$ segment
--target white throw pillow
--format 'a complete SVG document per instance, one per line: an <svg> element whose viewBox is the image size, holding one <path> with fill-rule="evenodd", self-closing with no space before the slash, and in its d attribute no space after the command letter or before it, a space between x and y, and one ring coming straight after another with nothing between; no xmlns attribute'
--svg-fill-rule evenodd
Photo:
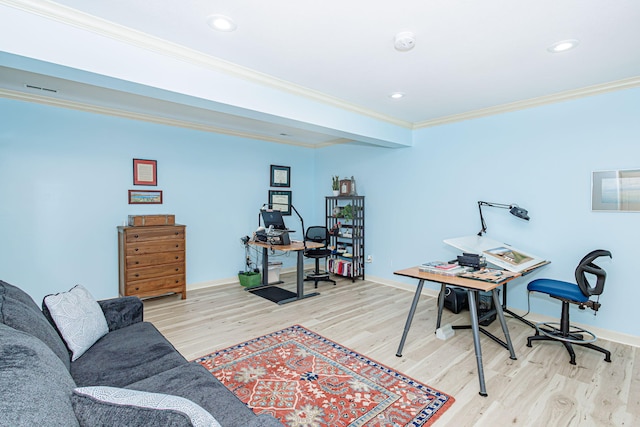
<svg viewBox="0 0 640 427"><path fill-rule="evenodd" d="M194 427L221 427L217 420L208 412L200 406L188 399L177 396L104 386L93 386L76 388L72 398L74 409L79 419L91 424L101 425L107 419L115 425L129 425L135 421L136 425L154 425L158 422L153 415L165 411L179 412L188 418ZM82 401L83 397L90 399L90 402ZM137 412L134 408L140 408Z"/></svg>
<svg viewBox="0 0 640 427"><path fill-rule="evenodd" d="M72 354L71 360L74 361L84 354L96 341L109 332L107 323L104 314L96 300L92 296L82 285L75 285L70 291L46 296L44 302L59 331Z"/></svg>

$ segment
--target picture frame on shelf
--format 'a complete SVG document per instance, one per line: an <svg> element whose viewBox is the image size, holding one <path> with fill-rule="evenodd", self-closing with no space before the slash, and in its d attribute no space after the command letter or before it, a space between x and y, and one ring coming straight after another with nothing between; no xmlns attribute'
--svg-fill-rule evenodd
<svg viewBox="0 0 640 427"><path fill-rule="evenodd" d="M139 159L133 159L133 184L138 185L157 186L157 160Z"/></svg>
<svg viewBox="0 0 640 427"><path fill-rule="evenodd" d="M349 179L342 179L344 180L340 180L339 195L340 196L347 196L351 195L352 187L352 181Z"/></svg>
<svg viewBox="0 0 640 427"><path fill-rule="evenodd" d="M269 190L268 196L269 204L272 210L277 210L281 211L282 215L291 215L292 193L291 191Z"/></svg>
<svg viewBox="0 0 640 427"><path fill-rule="evenodd" d="M289 166L271 165L270 168L270 187L290 187L291 183L290 176L291 169Z"/></svg>
<svg viewBox="0 0 640 427"><path fill-rule="evenodd" d="M163 195L161 190L128 190L128 204L163 204Z"/></svg>

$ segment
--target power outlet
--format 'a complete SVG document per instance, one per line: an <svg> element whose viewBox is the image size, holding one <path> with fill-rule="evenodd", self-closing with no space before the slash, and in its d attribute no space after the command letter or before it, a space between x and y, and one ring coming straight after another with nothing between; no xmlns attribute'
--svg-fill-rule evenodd
<svg viewBox="0 0 640 427"><path fill-rule="evenodd" d="M366 259L366 263L372 263L373 260L372 255L368 255Z"/></svg>

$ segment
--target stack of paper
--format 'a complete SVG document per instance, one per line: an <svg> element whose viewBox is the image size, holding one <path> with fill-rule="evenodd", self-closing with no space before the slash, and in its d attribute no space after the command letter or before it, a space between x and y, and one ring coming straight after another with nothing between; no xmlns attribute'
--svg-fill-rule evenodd
<svg viewBox="0 0 640 427"><path fill-rule="evenodd" d="M462 273L466 272L470 270L470 268L461 266L456 263L450 263L439 261L432 261L421 264L419 267L419 271L450 276L456 276Z"/></svg>

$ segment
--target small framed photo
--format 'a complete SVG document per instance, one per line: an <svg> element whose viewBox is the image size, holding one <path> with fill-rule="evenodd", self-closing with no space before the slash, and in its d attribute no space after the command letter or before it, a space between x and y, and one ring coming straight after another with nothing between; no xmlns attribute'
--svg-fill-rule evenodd
<svg viewBox="0 0 640 427"><path fill-rule="evenodd" d="M344 180L340 180L340 184L339 195L342 196L347 196L351 195L352 189L352 182L349 178Z"/></svg>
<svg viewBox="0 0 640 427"><path fill-rule="evenodd" d="M133 159L133 185L140 185L157 186L157 160Z"/></svg>
<svg viewBox="0 0 640 427"><path fill-rule="evenodd" d="M290 167L286 166L270 165L270 187L290 187Z"/></svg>
<svg viewBox="0 0 640 427"><path fill-rule="evenodd" d="M143 190L128 190L128 196L129 204L162 204L163 200L162 191L158 190L149 191Z"/></svg>
<svg viewBox="0 0 640 427"><path fill-rule="evenodd" d="M283 191L269 190L269 205L271 209L281 211L283 215L291 215L291 209L292 191Z"/></svg>

